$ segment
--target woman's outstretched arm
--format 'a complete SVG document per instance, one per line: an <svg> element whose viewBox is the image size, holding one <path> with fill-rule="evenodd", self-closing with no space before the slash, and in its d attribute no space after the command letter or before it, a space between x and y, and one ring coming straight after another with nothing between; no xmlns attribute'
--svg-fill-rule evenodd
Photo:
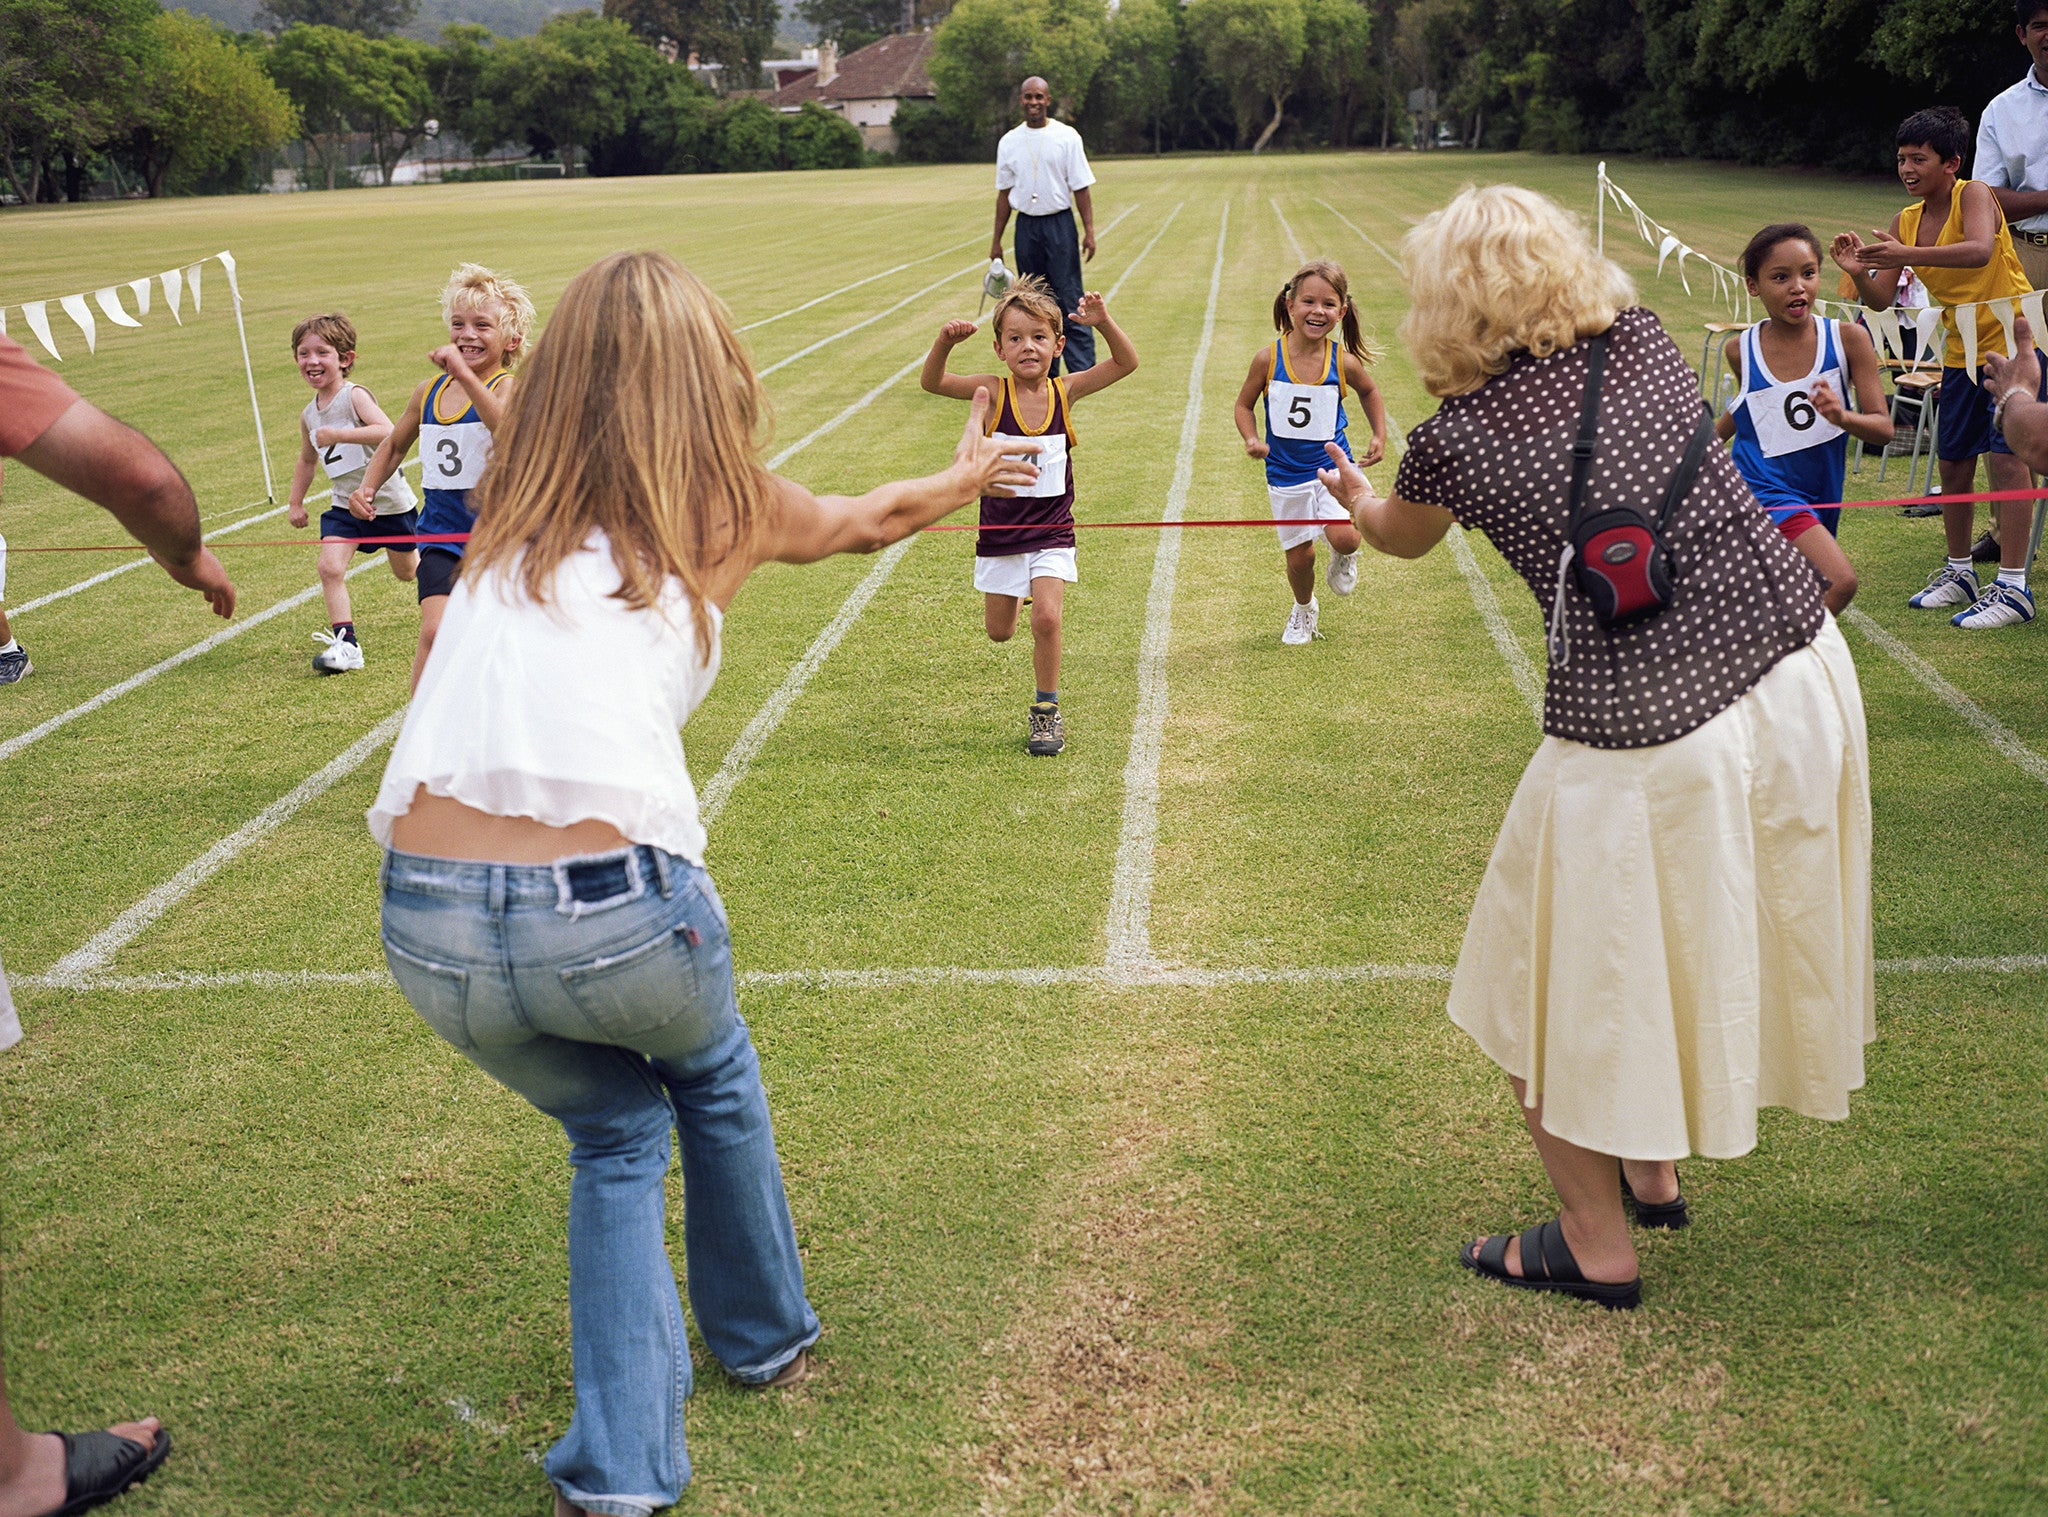
<svg viewBox="0 0 2048 1517"><path fill-rule="evenodd" d="M1325 444L1334 466L1318 472L1323 484L1351 511L1354 524L1369 545L1386 555L1412 559L1424 556L1443 538L1454 519L1450 512L1433 505L1405 500L1398 495L1376 496L1362 470L1333 443Z"/></svg>

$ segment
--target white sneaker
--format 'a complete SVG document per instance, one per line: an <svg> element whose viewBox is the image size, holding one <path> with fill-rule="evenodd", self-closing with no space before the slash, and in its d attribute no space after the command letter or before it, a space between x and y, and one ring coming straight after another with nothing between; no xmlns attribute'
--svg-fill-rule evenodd
<svg viewBox="0 0 2048 1517"><path fill-rule="evenodd" d="M2030 589L1994 580L1970 608L1950 618L1953 626L1969 630L1992 629L2029 622L2035 618L2035 601Z"/></svg>
<svg viewBox="0 0 2048 1517"><path fill-rule="evenodd" d="M311 660L315 673L326 675L363 670L364 656L359 645L338 632L327 631L312 633L313 639L328 645Z"/></svg>
<svg viewBox="0 0 2048 1517"><path fill-rule="evenodd" d="M1910 607L1922 609L1954 605L1971 606L1980 596L1978 577L1972 569L1954 569L1945 563L1930 578L1925 587L1908 598Z"/></svg>
<svg viewBox="0 0 2048 1517"><path fill-rule="evenodd" d="M1319 614L1319 605L1314 596L1305 606L1298 603L1292 608L1281 638L1283 644L1292 646L1308 644L1318 636L1317 625Z"/></svg>
<svg viewBox="0 0 2048 1517"><path fill-rule="evenodd" d="M1333 554L1327 568L1326 577L1329 588L1338 596L1348 596L1355 589L1358 573L1358 552L1354 551L1346 554Z"/></svg>

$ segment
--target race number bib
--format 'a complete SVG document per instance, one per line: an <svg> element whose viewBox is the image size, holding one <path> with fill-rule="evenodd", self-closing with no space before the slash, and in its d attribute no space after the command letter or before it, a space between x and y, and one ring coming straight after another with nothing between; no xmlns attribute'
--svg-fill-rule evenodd
<svg viewBox="0 0 2048 1517"><path fill-rule="evenodd" d="M1334 385L1305 385L1276 380L1269 385L1267 393L1267 416L1269 429L1274 436L1316 442L1335 440L1340 400L1339 388Z"/></svg>
<svg viewBox="0 0 2048 1517"><path fill-rule="evenodd" d="M997 431L991 435L1001 440L1035 441L1043 445L1036 455L1022 453L1005 455L1035 463L1039 471L1035 485L1013 492L1020 497L1043 498L1063 496L1066 492L1068 473L1068 441L1064 434L1056 433L1029 438Z"/></svg>
<svg viewBox="0 0 2048 1517"><path fill-rule="evenodd" d="M370 455L369 450L356 443L334 443L319 451L320 460L326 474L332 479L337 479L365 468Z"/></svg>
<svg viewBox="0 0 2048 1517"><path fill-rule="evenodd" d="M1745 400L1763 455L1773 458L1814 447L1843 435L1843 429L1825 419L1813 405L1809 395L1809 380L1750 391ZM1827 380L1839 398L1842 393L1841 374L1837 369L1818 377Z"/></svg>
<svg viewBox="0 0 2048 1517"><path fill-rule="evenodd" d="M458 491L475 487L490 456L492 435L488 427L478 421L453 424L423 423L420 428L420 448L423 486L432 489Z"/></svg>

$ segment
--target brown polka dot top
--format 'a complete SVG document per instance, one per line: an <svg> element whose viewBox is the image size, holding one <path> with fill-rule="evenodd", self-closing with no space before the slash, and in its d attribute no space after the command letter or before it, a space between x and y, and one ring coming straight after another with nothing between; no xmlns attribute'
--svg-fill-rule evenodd
<svg viewBox="0 0 2048 1517"><path fill-rule="evenodd" d="M1672 742L1730 706L1784 656L1809 644L1823 626L1822 580L1759 507L1722 448L1711 448L1691 491L1675 508L1665 534L1679 569L1672 603L1660 616L1632 626L1603 631L1574 578L1563 588L1568 657L1548 671L1544 732L1603 748L1625 749ZM1402 498L1447 508L1461 525L1483 531L1532 589L1547 625L1566 538L1571 457L1587 372L1584 342L1548 358L1517 357L1508 370L1471 393L1450 398L1410 435L1394 488ZM1621 311L1611 331L1588 501L1593 509L1630 502L1654 513L1702 413L1698 380L1653 313L1639 306Z"/></svg>

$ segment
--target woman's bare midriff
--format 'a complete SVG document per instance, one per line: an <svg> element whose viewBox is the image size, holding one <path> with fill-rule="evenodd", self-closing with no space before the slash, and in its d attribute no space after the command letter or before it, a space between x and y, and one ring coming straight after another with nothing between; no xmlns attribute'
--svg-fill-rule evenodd
<svg viewBox="0 0 2048 1517"><path fill-rule="evenodd" d="M631 845L611 823L590 819L559 828L531 818L491 815L446 797L428 794L417 790L409 810L392 821L392 847L400 852L427 857L507 864L549 864L561 859L610 851Z"/></svg>

